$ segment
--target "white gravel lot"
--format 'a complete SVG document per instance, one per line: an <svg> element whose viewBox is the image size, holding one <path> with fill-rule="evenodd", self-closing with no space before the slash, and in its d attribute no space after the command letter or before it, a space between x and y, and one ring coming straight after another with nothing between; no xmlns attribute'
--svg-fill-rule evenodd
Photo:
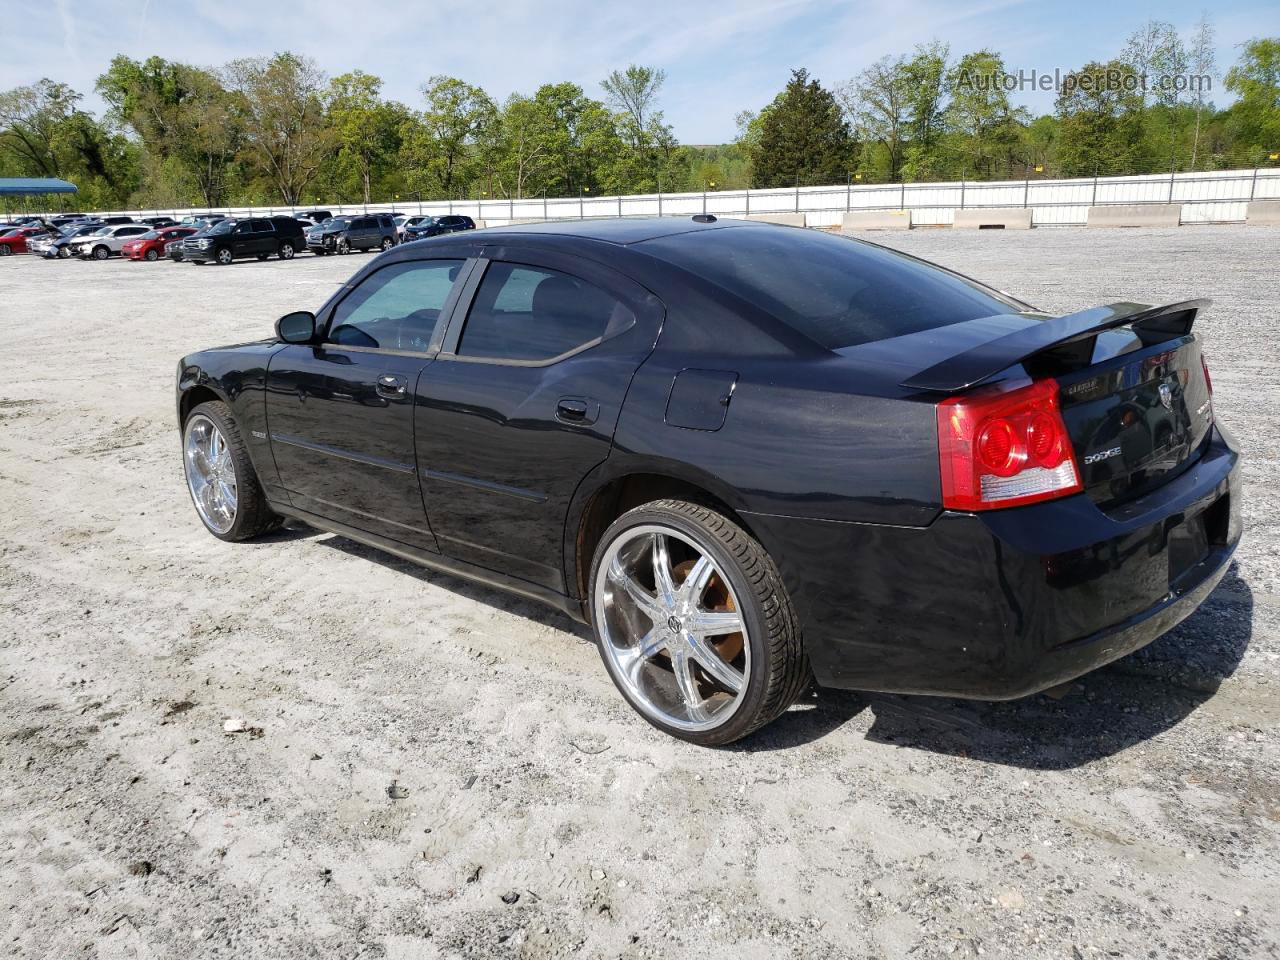
<svg viewBox="0 0 1280 960"><path fill-rule="evenodd" d="M1280 323L1277 319L1279 230L1226 226L1154 231L911 232L874 238L979 277L1054 312L1125 299L1156 303L1209 295L1216 305L1202 324L1220 414L1244 446L1246 535L1231 573L1201 611L1149 649L1078 681L1064 695L1001 704L821 693L736 749L709 752L665 738L633 715L612 687L584 628L534 604L419 568L340 538L297 528L255 544L223 545L201 529L182 484L173 403L175 361L194 348L266 336L276 315L318 305L363 259L327 258L200 268L170 263L0 261L0 875L0 954L22 958L209 957L696 957L700 960L791 957L1254 958L1280 953L1280 527ZM226 735L227 718L258 730Z"/></svg>

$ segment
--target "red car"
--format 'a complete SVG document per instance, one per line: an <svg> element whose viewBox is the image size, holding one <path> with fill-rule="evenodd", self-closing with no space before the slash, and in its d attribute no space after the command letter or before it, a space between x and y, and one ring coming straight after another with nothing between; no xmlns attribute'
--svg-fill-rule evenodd
<svg viewBox="0 0 1280 960"><path fill-rule="evenodd" d="M165 255L165 245L170 242L194 234L198 228L181 226L174 226L153 230L126 242L121 248L121 254L125 259L154 261Z"/></svg>
<svg viewBox="0 0 1280 960"><path fill-rule="evenodd" d="M43 234L48 231L43 227L33 227L29 226L12 229L0 235L0 256L7 256L17 253L28 253L27 238Z"/></svg>

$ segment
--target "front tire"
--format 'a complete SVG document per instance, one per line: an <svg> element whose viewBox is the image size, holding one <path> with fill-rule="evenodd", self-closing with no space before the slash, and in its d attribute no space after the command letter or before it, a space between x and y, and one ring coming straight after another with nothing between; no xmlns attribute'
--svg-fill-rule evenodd
<svg viewBox="0 0 1280 960"><path fill-rule="evenodd" d="M637 507L616 520L606 531L594 555L590 576L591 618L605 668L628 703L654 726L673 736L702 746L717 746L736 741L772 721L794 701L812 679L799 628L779 572L762 546L735 522L711 508L680 500L662 500Z"/></svg>
<svg viewBox="0 0 1280 960"><path fill-rule="evenodd" d="M108 247L99 245L91 252L94 259L101 261L108 259L110 255L110 251Z"/></svg>
<svg viewBox="0 0 1280 960"><path fill-rule="evenodd" d="M338 241L336 249L339 255L347 255L351 253L351 245L346 238L343 238Z"/></svg>
<svg viewBox="0 0 1280 960"><path fill-rule="evenodd" d="M258 536L279 526L283 520L270 510L238 427L227 406L220 401L209 401L194 407L183 426L183 458L186 481L197 514L209 532L219 539L234 542Z"/></svg>
<svg viewBox="0 0 1280 960"><path fill-rule="evenodd" d="M225 247L217 251L216 256L216 262L220 265L230 265L233 261L233 255L230 249Z"/></svg>
<svg viewBox="0 0 1280 960"><path fill-rule="evenodd" d="M58 249L57 254L57 258L62 259L69 259L72 255L71 251L68 247L64 246Z"/></svg>
<svg viewBox="0 0 1280 960"><path fill-rule="evenodd" d="M148 249L145 254L145 259L149 262L155 262L159 256L158 252L154 249Z"/></svg>

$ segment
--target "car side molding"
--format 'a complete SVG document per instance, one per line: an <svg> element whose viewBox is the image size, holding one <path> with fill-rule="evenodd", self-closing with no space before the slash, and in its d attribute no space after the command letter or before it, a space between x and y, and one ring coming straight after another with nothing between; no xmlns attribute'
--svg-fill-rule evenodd
<svg viewBox="0 0 1280 960"><path fill-rule="evenodd" d="M1211 300L1195 299L1154 307L1148 305L1124 302L1101 306L1035 323L957 354L920 372L901 382L904 388L950 394L979 385L1014 364L1035 359L1047 367L1070 368L1089 364L1092 351L1092 339L1106 330L1127 325L1148 345L1188 335L1200 311L1207 309Z"/></svg>

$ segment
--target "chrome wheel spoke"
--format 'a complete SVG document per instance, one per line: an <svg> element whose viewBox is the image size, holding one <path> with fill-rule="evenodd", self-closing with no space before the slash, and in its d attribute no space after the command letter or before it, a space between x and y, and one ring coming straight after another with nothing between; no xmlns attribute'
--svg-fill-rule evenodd
<svg viewBox="0 0 1280 960"><path fill-rule="evenodd" d="M715 566L707 556L702 555L694 564L680 587L681 598L687 603L696 606L700 600L716 570Z"/></svg>
<svg viewBox="0 0 1280 960"><path fill-rule="evenodd" d="M735 611L703 611L699 610L690 615L686 620L686 624L690 632L699 637L716 636L741 632L743 628L742 617Z"/></svg>
<svg viewBox="0 0 1280 960"><path fill-rule="evenodd" d="M672 670L682 699L691 720L695 722L705 722L707 718L703 699L697 688L697 683L692 672L689 655L684 651L680 651L672 655Z"/></svg>
<svg viewBox="0 0 1280 960"><path fill-rule="evenodd" d="M671 562L667 538L661 534L653 534L652 539L652 556L655 587L660 602L668 609L674 608L676 603L676 589L673 579Z"/></svg>
<svg viewBox="0 0 1280 960"><path fill-rule="evenodd" d="M608 575L610 580L622 589L644 616L654 624L663 623L669 614L656 597L648 592L636 579L627 573L619 559L610 565Z"/></svg>
<svg viewBox="0 0 1280 960"><path fill-rule="evenodd" d="M690 634L687 638L690 655L711 678L734 694L738 693L743 688L745 679L739 671L721 657L714 647Z"/></svg>
<svg viewBox="0 0 1280 960"><path fill-rule="evenodd" d="M623 662L625 672L632 683L639 683L642 669L651 662L653 658L662 653L666 645L666 638L659 629L653 628L642 638L638 645L629 652Z"/></svg>

